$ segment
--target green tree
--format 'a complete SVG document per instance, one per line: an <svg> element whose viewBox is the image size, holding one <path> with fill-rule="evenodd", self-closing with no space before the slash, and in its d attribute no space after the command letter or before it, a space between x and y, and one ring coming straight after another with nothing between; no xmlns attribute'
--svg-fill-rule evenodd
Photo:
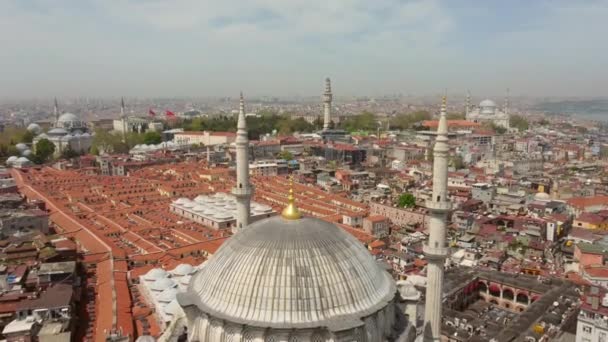
<svg viewBox="0 0 608 342"><path fill-rule="evenodd" d="M40 163L43 163L49 160L50 157L54 154L55 150L55 146L52 142L47 139L41 139L36 143L35 148L35 153L36 161Z"/></svg>
<svg viewBox="0 0 608 342"><path fill-rule="evenodd" d="M91 149L95 149L99 153L121 153L125 152L126 146L122 142L122 138L120 134L113 134L107 131L108 130L98 129L95 133L92 143Z"/></svg>
<svg viewBox="0 0 608 342"><path fill-rule="evenodd" d="M288 161L293 160L293 155L290 151L286 150L283 150L278 154L279 158L283 159Z"/></svg>
<svg viewBox="0 0 608 342"><path fill-rule="evenodd" d="M92 146L90 150L90 153L94 155L99 155L100 153L100 152L97 146Z"/></svg>
<svg viewBox="0 0 608 342"><path fill-rule="evenodd" d="M466 117L464 113L447 113L446 118L449 120L462 120L466 119Z"/></svg>
<svg viewBox="0 0 608 342"><path fill-rule="evenodd" d="M455 156L451 158L450 164L457 170L459 170L465 168L465 164L463 159L462 156L458 155Z"/></svg>
<svg viewBox="0 0 608 342"><path fill-rule="evenodd" d="M26 130L22 135L19 140L23 143L32 143L34 136L35 136L34 133L30 132L31 131Z"/></svg>
<svg viewBox="0 0 608 342"><path fill-rule="evenodd" d="M414 195L410 193L405 193L399 196L398 203L399 207L413 208L416 204L416 199Z"/></svg>
<svg viewBox="0 0 608 342"><path fill-rule="evenodd" d="M520 115L511 115L510 118L510 126L516 128L520 131L524 131L528 129L529 125L529 124L528 120L524 117Z"/></svg>
<svg viewBox="0 0 608 342"><path fill-rule="evenodd" d="M396 115L391 121L391 128L399 129L404 130L413 128L417 124L425 120L430 120L432 115L427 111L418 111L406 114L404 113Z"/></svg>
<svg viewBox="0 0 608 342"><path fill-rule="evenodd" d="M491 129L498 134L502 135L502 134L506 133L507 129L501 126L497 125L493 123L491 123L490 126Z"/></svg>
<svg viewBox="0 0 608 342"><path fill-rule="evenodd" d="M357 131L374 131L378 128L378 123L374 114L366 111L360 114L348 117L342 124L341 122L341 127L350 132Z"/></svg>
<svg viewBox="0 0 608 342"><path fill-rule="evenodd" d="M150 131L145 133L143 139L143 143L148 145L152 144L157 145L155 144L159 144L162 142L162 138L159 132Z"/></svg>
<svg viewBox="0 0 608 342"><path fill-rule="evenodd" d="M70 147L68 145L68 148L64 149L61 154L61 158L64 159L71 159L76 157L80 155Z"/></svg>
<svg viewBox="0 0 608 342"><path fill-rule="evenodd" d="M323 126L323 120L322 120L320 115L317 115L317 116L313 122L313 125L316 130L321 129Z"/></svg>

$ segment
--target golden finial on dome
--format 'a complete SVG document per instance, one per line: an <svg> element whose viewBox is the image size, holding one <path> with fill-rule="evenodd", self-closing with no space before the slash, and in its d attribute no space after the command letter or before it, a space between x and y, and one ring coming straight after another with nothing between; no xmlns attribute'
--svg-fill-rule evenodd
<svg viewBox="0 0 608 342"><path fill-rule="evenodd" d="M295 204L295 200L293 188L293 176L291 176L289 182L290 189L289 190L288 203L287 207L284 208L282 212L282 217L286 219L293 220L300 219L301 215L298 209Z"/></svg>

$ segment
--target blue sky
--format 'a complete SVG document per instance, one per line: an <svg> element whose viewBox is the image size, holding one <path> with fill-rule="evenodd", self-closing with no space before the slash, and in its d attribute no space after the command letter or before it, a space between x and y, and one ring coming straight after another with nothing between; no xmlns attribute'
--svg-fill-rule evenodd
<svg viewBox="0 0 608 342"><path fill-rule="evenodd" d="M324 77L331 77L336 95L437 94L447 88L449 93L464 93L466 89L479 96L500 96L508 86L514 95L551 96L608 96L608 46L605 42L608 34L608 1L511 0L507 1L439 0L162 0L0 0L0 97L101 96L216 96L233 95L241 89L251 95L314 95L321 92Z"/></svg>

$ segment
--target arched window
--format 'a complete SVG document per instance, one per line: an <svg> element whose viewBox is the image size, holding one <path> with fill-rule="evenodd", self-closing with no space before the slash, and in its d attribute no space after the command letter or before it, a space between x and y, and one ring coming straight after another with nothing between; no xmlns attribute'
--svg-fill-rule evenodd
<svg viewBox="0 0 608 342"><path fill-rule="evenodd" d="M524 293L518 293L517 296L517 302L520 303L524 304L528 304L528 296Z"/></svg>
<svg viewBox="0 0 608 342"><path fill-rule="evenodd" d="M514 292L510 289L504 289L503 292L503 297L504 299L513 300L514 298Z"/></svg>

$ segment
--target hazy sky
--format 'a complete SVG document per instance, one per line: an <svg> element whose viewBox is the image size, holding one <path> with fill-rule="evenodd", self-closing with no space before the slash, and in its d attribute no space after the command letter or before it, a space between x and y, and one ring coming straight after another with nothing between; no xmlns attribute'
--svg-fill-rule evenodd
<svg viewBox="0 0 608 342"><path fill-rule="evenodd" d="M335 95L436 94L447 88L449 92L463 92L468 88L477 96L502 94L508 86L513 95L608 96L608 1L558 0L445 0L173 0L0 0L0 97L151 96L212 96L235 95L240 90L252 95L316 95L322 91L324 77L331 76Z"/></svg>

